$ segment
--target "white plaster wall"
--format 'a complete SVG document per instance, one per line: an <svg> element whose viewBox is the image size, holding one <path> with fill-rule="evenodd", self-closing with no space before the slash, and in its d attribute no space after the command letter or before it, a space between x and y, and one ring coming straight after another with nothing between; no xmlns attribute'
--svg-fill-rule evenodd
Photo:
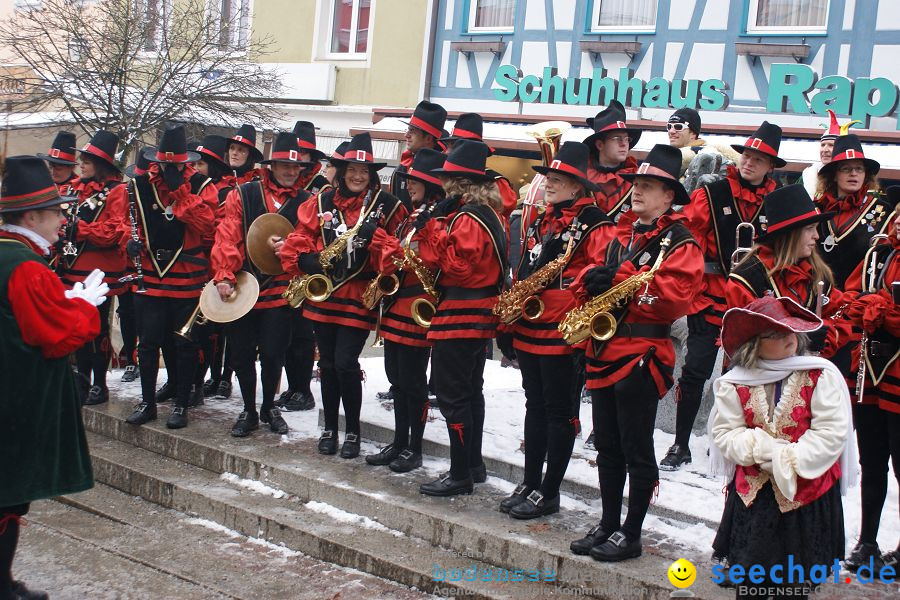
<svg viewBox="0 0 900 600"><path fill-rule="evenodd" d="M876 21L876 30L894 30L900 28L900 3L895 0L881 0L878 5Z"/></svg>
<svg viewBox="0 0 900 600"><path fill-rule="evenodd" d="M725 44L714 44L694 43L692 49L691 55L685 71L684 79L697 79L702 80L716 78L722 78Z"/></svg>
<svg viewBox="0 0 900 600"><path fill-rule="evenodd" d="M575 18L576 0L553 0L554 21L557 29L572 29L579 31L583 29L584 23L575 23Z"/></svg>
<svg viewBox="0 0 900 600"><path fill-rule="evenodd" d="M526 4L525 21L525 30L531 30L535 29L540 30L544 30L547 26L544 0L519 0L519 5ZM522 10L519 6L517 10Z"/></svg>
<svg viewBox="0 0 900 600"><path fill-rule="evenodd" d="M674 78L675 71L683 49L684 44L680 42L671 42L666 44L665 59L665 63L663 69L663 78L670 79Z"/></svg>
<svg viewBox="0 0 900 600"><path fill-rule="evenodd" d="M685 30L689 28L690 22L695 9L696 0L674 0L671 5L668 28L672 30Z"/></svg>
<svg viewBox="0 0 900 600"><path fill-rule="evenodd" d="M547 42L539 41L522 43L521 69L525 75L533 74L538 76L542 75L544 67L549 66L549 60Z"/></svg>

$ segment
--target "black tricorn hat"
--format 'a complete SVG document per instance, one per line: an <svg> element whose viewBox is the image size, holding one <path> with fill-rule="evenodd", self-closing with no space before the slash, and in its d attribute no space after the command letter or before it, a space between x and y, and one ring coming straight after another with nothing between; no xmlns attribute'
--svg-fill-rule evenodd
<svg viewBox="0 0 900 600"><path fill-rule="evenodd" d="M414 156L413 161L408 171L396 173L398 177L405 177L415 179L423 183L441 186L441 180L432 172L443 166L446 159L446 155L432 148L422 148Z"/></svg>
<svg viewBox="0 0 900 600"><path fill-rule="evenodd" d="M618 100L611 100L607 108L597 113L595 117L585 119L587 124L595 132L582 142L587 145L592 152L594 152L594 142L608 133L616 131L624 131L629 137L629 148L633 148L641 136L642 130L627 127L625 108Z"/></svg>
<svg viewBox="0 0 900 600"><path fill-rule="evenodd" d="M115 156L119 140L118 136L110 132L103 130L98 130L87 144L78 151L82 153L101 160L105 162L117 172L121 171L115 160Z"/></svg>
<svg viewBox="0 0 900 600"><path fill-rule="evenodd" d="M186 139L185 130L182 125L175 125L168 128L163 132L158 145L155 150L150 149L146 149L141 153L148 161L160 163L183 164L197 161L201 156L197 153L192 151L188 151Z"/></svg>
<svg viewBox="0 0 900 600"><path fill-rule="evenodd" d="M878 173L880 169L880 163L872 159L865 157L863 151L859 138L853 134L846 134L837 138L834 143L831 161L821 167L819 174L832 172L838 168L840 163L844 161L855 160L859 160L863 161L867 175L874 175Z"/></svg>
<svg viewBox="0 0 900 600"><path fill-rule="evenodd" d="M779 168L786 165L786 161L778 157L778 153L782 136L782 130L779 126L764 120L763 122L752 136L746 141L744 145L736 145L732 144L732 148L741 153L746 149L756 150L773 158L775 167Z"/></svg>
<svg viewBox="0 0 900 600"><path fill-rule="evenodd" d="M71 201L75 198L60 196L57 185L53 182L46 164L42 159L35 156L20 155L8 157L5 162L5 171L0 188L0 214L54 207Z"/></svg>
<svg viewBox="0 0 900 600"><path fill-rule="evenodd" d="M371 137L368 132L363 132L353 136L340 157L334 156L330 159L332 163L341 164L351 163L368 165L377 171L387 165L383 162L375 162Z"/></svg>
<svg viewBox="0 0 900 600"><path fill-rule="evenodd" d="M687 205L690 201L690 196L679 179L682 160L682 155L680 149L667 144L657 144L650 151L645 160L634 173L626 173L619 175L625 179L632 182L638 177L648 177L656 179L662 182L672 189L675 193L672 205Z"/></svg>
<svg viewBox="0 0 900 600"><path fill-rule="evenodd" d="M262 161L264 157L262 153L256 146L256 131L254 126L249 124L243 124L230 139L229 142L238 143L243 145L250 149L250 153L251 161L255 163Z"/></svg>
<svg viewBox="0 0 900 600"><path fill-rule="evenodd" d="M407 124L417 128L438 139L443 138L443 130L447 115L447 111L440 105L428 101L422 100L416 107L409 121L401 121Z"/></svg>
<svg viewBox="0 0 900 600"><path fill-rule="evenodd" d="M76 142L76 137L74 133L66 131L60 131L56 135L54 140L48 153L38 153L37 157L51 163L63 165L73 166L77 165L75 150Z"/></svg>
<svg viewBox="0 0 900 600"><path fill-rule="evenodd" d="M136 162L125 167L124 172L131 180L137 176L145 175L151 163L144 155L144 152L149 150L151 153L155 153L157 147L153 146L145 146L136 154Z"/></svg>
<svg viewBox="0 0 900 600"><path fill-rule="evenodd" d="M306 166L314 165L314 162L302 160L300 156L300 149L297 136L292 132L278 132L273 143L270 159L261 161L261 164L271 164L275 162L283 162L294 163Z"/></svg>
<svg viewBox="0 0 900 600"><path fill-rule="evenodd" d="M595 186L587 177L587 171L590 153L589 149L583 142L567 141L558 150L549 166L533 166L532 170L545 175L549 172L555 172L574 179L583 185L587 191L595 191Z"/></svg>
<svg viewBox="0 0 900 600"><path fill-rule="evenodd" d="M431 172L447 177L461 177L481 182L491 180L492 176L486 172L486 160L490 153L488 146L481 141L473 140L461 140L454 145L441 168L435 169Z"/></svg>
<svg viewBox="0 0 900 600"><path fill-rule="evenodd" d="M778 236L803 227L809 224L827 220L833 216L834 212L821 213L802 184L792 184L775 190L765 196L763 202L763 206L767 224L765 233L757 237L757 242L767 242Z"/></svg>
<svg viewBox="0 0 900 600"><path fill-rule="evenodd" d="M302 150L310 153L313 160L317 161L325 158L325 153L317 149L316 144L316 140L315 127L313 123L308 121L297 121L294 126L293 130L293 134L297 136L299 145Z"/></svg>
<svg viewBox="0 0 900 600"><path fill-rule="evenodd" d="M228 141L225 137L217 135L207 135L200 143L192 149L201 155L199 159L207 161L211 159L216 161L227 169L229 168L227 161L227 145Z"/></svg>

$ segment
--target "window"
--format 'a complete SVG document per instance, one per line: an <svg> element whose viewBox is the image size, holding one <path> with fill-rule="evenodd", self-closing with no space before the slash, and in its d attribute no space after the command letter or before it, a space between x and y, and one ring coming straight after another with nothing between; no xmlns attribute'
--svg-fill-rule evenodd
<svg viewBox="0 0 900 600"><path fill-rule="evenodd" d="M473 32L483 31L498 32L513 32L516 0L470 0L468 24L468 31Z"/></svg>
<svg viewBox="0 0 900 600"><path fill-rule="evenodd" d="M164 38L163 34L166 29L169 15L170 16L172 0L136 0L136 5L139 15L143 18L144 28L143 50L148 51L156 51L162 46L162 42Z"/></svg>
<svg viewBox="0 0 900 600"><path fill-rule="evenodd" d="M826 29L828 8L828 0L751 0L749 4L747 27L747 33L824 33Z"/></svg>
<svg viewBox="0 0 900 600"><path fill-rule="evenodd" d="M657 0L594 0L591 28L592 31L655 32L657 9Z"/></svg>
<svg viewBox="0 0 900 600"><path fill-rule="evenodd" d="M368 50L368 45L372 0L332 0L331 33L329 50L331 54L338 54L353 58L363 58Z"/></svg>
<svg viewBox="0 0 900 600"><path fill-rule="evenodd" d="M14 7L19 10L40 10L42 7L42 0L15 0Z"/></svg>
<svg viewBox="0 0 900 600"><path fill-rule="evenodd" d="M211 15L217 24L216 31L217 40L221 50L226 51L241 51L246 49L250 35L250 26L251 0L209 0L210 4Z"/></svg>

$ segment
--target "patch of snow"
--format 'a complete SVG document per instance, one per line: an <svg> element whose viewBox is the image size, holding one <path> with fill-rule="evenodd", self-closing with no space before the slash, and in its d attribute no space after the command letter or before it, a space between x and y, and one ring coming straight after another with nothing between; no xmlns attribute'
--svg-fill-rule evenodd
<svg viewBox="0 0 900 600"><path fill-rule="evenodd" d="M237 474L225 472L220 477L221 479L228 482L263 495L268 495L278 499L289 496L286 492L266 485L257 480L240 478Z"/></svg>
<svg viewBox="0 0 900 600"><path fill-rule="evenodd" d="M181 520L187 524L196 525L221 533L223 533L231 537L236 538L245 537L237 531L228 528L218 523L206 519L198 518L186 518Z"/></svg>
<svg viewBox="0 0 900 600"><path fill-rule="evenodd" d="M401 537L405 534L401 532L387 527L367 517L342 510L329 504L317 501L309 501L304 506L313 511L322 514L328 515L336 521L369 529L381 531L392 534L396 537Z"/></svg>

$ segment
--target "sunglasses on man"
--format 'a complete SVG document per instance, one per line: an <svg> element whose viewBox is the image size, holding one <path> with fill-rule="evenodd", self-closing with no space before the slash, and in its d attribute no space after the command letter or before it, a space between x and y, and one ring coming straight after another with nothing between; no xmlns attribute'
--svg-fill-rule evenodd
<svg viewBox="0 0 900 600"><path fill-rule="evenodd" d="M666 127L668 131L675 131L680 132L689 127L686 123L675 122L667 123Z"/></svg>

